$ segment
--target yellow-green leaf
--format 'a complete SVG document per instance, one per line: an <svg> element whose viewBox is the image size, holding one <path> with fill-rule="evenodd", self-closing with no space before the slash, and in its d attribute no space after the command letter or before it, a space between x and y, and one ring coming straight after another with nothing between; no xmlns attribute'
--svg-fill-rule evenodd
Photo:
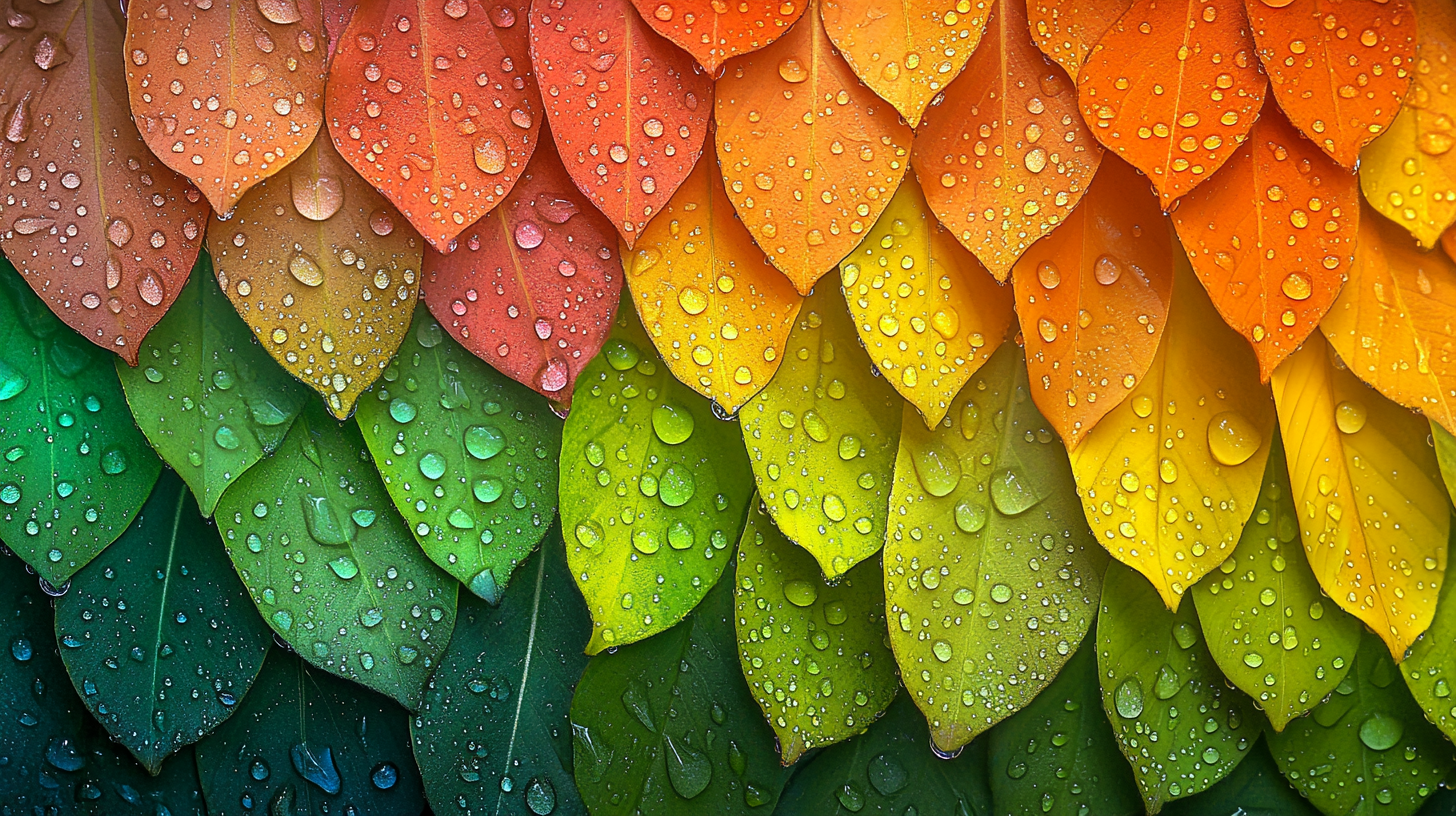
<svg viewBox="0 0 1456 816"><path fill-rule="evenodd" d="M1456 700L1452 699L1453 686L1456 682L1456 649L1450 648L1456 640L1456 598L1451 597L1456 591L1456 582L1443 584L1435 615L1429 628L1412 646L1406 659L1400 667L1407 686L1429 720L1451 739L1456 739ZM1442 449L1441 434L1445 434L1448 446L1452 440L1443 430L1437 433L1437 450L1439 455ZM1442 454L1443 464L1450 461Z"/></svg>

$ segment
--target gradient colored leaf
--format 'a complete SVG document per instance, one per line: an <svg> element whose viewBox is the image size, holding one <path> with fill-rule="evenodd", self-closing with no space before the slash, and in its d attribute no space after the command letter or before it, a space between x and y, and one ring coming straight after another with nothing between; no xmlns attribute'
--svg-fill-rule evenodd
<svg viewBox="0 0 1456 816"><path fill-rule="evenodd" d="M1079 98L1083 115L1098 140L1149 176L1158 192L1164 209L1215 173L1240 147L1261 110L1268 85L1254 56L1248 23L1239 0L1138 0L1106 32L1088 56L1078 76Z"/></svg>
<svg viewBox="0 0 1456 816"><path fill-rule="evenodd" d="M780 365L789 334L804 299L768 261L735 214L718 173L716 160L711 156L700 160L673 198L644 231L634 252L624 252L626 277L638 313L655 346L677 379L733 414L769 382Z"/></svg>
<svg viewBox="0 0 1456 816"><path fill-rule="evenodd" d="M539 97L530 64L525 0L508 0L490 7L460 0L374 0L360 4L341 37L330 70L327 111L331 138L346 161L395 205L436 251L449 252L456 236L504 201L522 175L538 143L541 123Z"/></svg>
<svg viewBox="0 0 1456 816"><path fill-rule="evenodd" d="M619 304L622 279L614 229L575 189L550 145L544 145L505 203L469 229L462 248L448 255L427 252L422 298L432 313L459 343L500 371L553 400L569 403L576 378L606 340Z"/></svg>
<svg viewBox="0 0 1456 816"><path fill-rule="evenodd" d="M207 238L218 284L265 349L284 369L320 394L335 418L349 417L357 399L379 376L403 340L416 302L422 247L419 236L402 224L397 212L344 162L327 139L318 141L290 167L287 174L259 185L226 222L214 219Z"/></svg>
<svg viewBox="0 0 1456 816"><path fill-rule="evenodd" d="M132 113L143 138L157 158L196 185L218 214L229 214L250 189L301 157L323 125L326 41L318 0L216 0L212 2L175 3L162 0L134 0L127 5L126 74Z"/></svg>
<svg viewBox="0 0 1456 816"><path fill-rule="evenodd" d="M1432 621L1446 565L1450 509L1435 453L1427 442L1429 428L1422 418L1384 399L1361 383L1325 344L1314 337L1274 373L1273 384L1286 451L1304 547L1316 577L1330 598L1378 633L1397 661Z"/></svg>
<svg viewBox="0 0 1456 816"><path fill-rule="evenodd" d="M1245 143L1216 176L1181 200L1171 216L1192 264L1225 322L1249 340L1259 360L1261 380L1267 382L1276 366L1310 335L1334 302L1350 270L1361 207L1355 177L1324 154L1290 125L1272 101L1268 102Z"/></svg>
<svg viewBox="0 0 1456 816"><path fill-rule="evenodd" d="M1094 3L1081 2L1077 0L1030 0L1027 4L1030 33L1038 48L1062 66L1074 81L1078 78L1082 65L1097 42L1107 30L1132 5L1132 0L1100 0Z"/></svg>
<svg viewBox="0 0 1456 816"><path fill-rule="evenodd" d="M1141 382L1153 361L1164 331L1173 287L1173 248L1166 221L1145 178L1117 157L1106 157L1083 205L1072 212L1066 223L1026 252L1016 266L1014 277L1015 299L1036 405L1071 450L1081 444L1087 433Z"/></svg>
<svg viewBox="0 0 1456 816"><path fill-rule="evenodd" d="M1275 429L1275 409L1267 387L1257 381L1257 362L1251 350L1219 318L1202 287L1180 259L1166 331L1146 377L1069 454L1086 517L1099 541L1116 559L1138 570L1155 586L1169 609L1177 610L1183 593L1231 554L1257 501Z"/></svg>
<svg viewBox="0 0 1456 816"><path fill-rule="evenodd" d="M1340 164L1353 169L1361 148L1383 132L1396 117L1410 85L1417 51L1416 18L1409 0L1370 2L1363 0L1288 0L1274 5L1264 0L1244 0L1258 53L1278 103L1295 126Z"/></svg>
<svg viewBox="0 0 1456 816"><path fill-rule="evenodd" d="M710 0L632 0L644 20L655 30L688 52L712 74L716 75L721 65L729 58L763 48L784 34L800 17L809 4L782 0L743 0L733 3Z"/></svg>
<svg viewBox="0 0 1456 816"><path fill-rule="evenodd" d="M1065 74L1035 47L1027 33L1025 0L1003 0L992 13L986 42L977 50L961 80L950 84L943 98L926 111L922 128L918 131L912 160L931 208L952 233L1003 283L1010 275L1012 266L1028 247L1064 222L1081 200L1104 153L1079 114L1076 90Z"/></svg>
<svg viewBox="0 0 1456 816"><path fill-rule="evenodd" d="M808 295L816 281L849 254L884 209L906 173L913 132L893 108L864 85L835 51L812 4L809 13L786 34L764 50L735 59L715 86L715 112L718 156L728 195L743 222L773 264L782 271L802 294Z"/></svg>

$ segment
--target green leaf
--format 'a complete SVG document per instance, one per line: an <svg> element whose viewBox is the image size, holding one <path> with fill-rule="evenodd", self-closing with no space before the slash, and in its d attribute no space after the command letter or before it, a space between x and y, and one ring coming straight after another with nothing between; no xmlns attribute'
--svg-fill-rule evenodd
<svg viewBox="0 0 1456 816"><path fill-rule="evenodd" d="M271 816L337 816L354 808L369 816L418 816L423 795L421 781L410 752L406 713L389 699L316 670L282 649L271 650L260 677L238 712L196 747L198 773L210 814L267 813Z"/></svg>
<svg viewBox="0 0 1456 816"><path fill-rule="evenodd" d="M441 814L458 808L467 813L574 816L587 813L572 779L572 741L569 714L572 691L588 661L578 648L590 632L590 618L567 569L564 545L554 527L539 552L523 564L522 585L495 608L467 596L463 598L454 634L410 730L428 798Z"/></svg>
<svg viewBox="0 0 1456 816"><path fill-rule="evenodd" d="M52 314L7 261L0 259L0 457L0 538L53 586L60 586L124 531L149 495L162 465L133 422L109 354L80 336Z"/></svg>
<svg viewBox="0 0 1456 816"><path fill-rule="evenodd" d="M1092 625L1106 556L1088 529L1063 446L1028 396L1026 367L1016 344L1005 344L971 378L934 430L925 429L914 406L907 403L890 507L893 521L884 554L890 637L907 687L930 723L932 736L941 750L954 750L1029 703L1055 676Z"/></svg>
<svg viewBox="0 0 1456 816"><path fill-rule="evenodd" d="M168 312L141 344L137 368L118 361L116 367L134 418L159 455L178 472L193 491L204 514L210 517L223 491L248 468L278 447L305 401L309 392L269 357L217 285L207 253L202 252L188 282Z"/></svg>
<svg viewBox="0 0 1456 816"><path fill-rule="evenodd" d="M1428 719L1450 739L1456 739L1456 700L1451 696L1456 689L1456 650L1451 647L1456 641L1456 580L1443 582L1434 618L1429 628L1412 646L1401 666L1401 672L1413 697ZM1440 435L1435 435L1438 455L1442 444ZM1447 546L1456 541L1455 528ZM1432 422L1433 430L1440 427Z"/></svg>
<svg viewBox="0 0 1456 816"><path fill-rule="evenodd" d="M413 710L418 707L426 682L449 641L455 618L458 584L425 557L394 510L377 473L373 469L356 426L331 419L318 399L310 400L276 454L250 469L224 493L216 516L229 555L253 601L272 629L313 665L387 694Z"/></svg>
<svg viewBox="0 0 1456 816"><path fill-rule="evenodd" d="M1410 816L1422 803L1454 767L1451 746L1425 717L1400 679L1400 673L1379 638L1366 632L1351 669L1326 701L1315 707L1310 716L1295 720L1281 733L1267 733L1271 752L1286 778L1322 812L1331 816Z"/></svg>
<svg viewBox="0 0 1456 816"><path fill-rule="evenodd" d="M1442 480L1446 487L1449 496L1456 502L1456 438L1438 423L1430 420L1429 424Z"/></svg>
<svg viewBox="0 0 1456 816"><path fill-rule="evenodd" d="M1103 711L1097 680L1096 646L1089 640L1069 659L1054 681L1024 708L989 733L989 777L997 816L1043 813L1055 816L1143 816L1143 805L1127 762L1117 751L1115 737Z"/></svg>
<svg viewBox="0 0 1456 816"><path fill-rule="evenodd" d="M902 398L876 371L860 342L838 287L824 284L805 301L789 339L782 364L773 379L739 412L743 441L748 450L760 497L781 531L816 557L825 576L832 580L880 550L885 540L891 475L900 431Z"/></svg>
<svg viewBox="0 0 1456 816"><path fill-rule="evenodd" d="M200 516L197 503L182 480L168 469L128 531L73 578L70 591L56 601L56 634L70 678L90 712L152 773L156 773L165 757L204 736L231 715L259 672L271 641L266 625L251 611L245 590L230 565L216 529Z"/></svg>
<svg viewBox="0 0 1456 816"><path fill-rule="evenodd" d="M555 515L561 426L545 399L473 356L445 332L421 303L399 351L371 392L361 397L355 417L389 494L428 557L488 602L497 604L514 570L544 536Z"/></svg>
<svg viewBox="0 0 1456 816"><path fill-rule="evenodd" d="M1098 662L1103 706L1121 750L1131 764L1149 814L1156 814L1166 802L1204 791L1230 773L1257 740L1262 719L1242 694L1227 687L1200 633L1192 605L1182 604L1178 612L1169 612L1155 588L1139 573L1114 561L1105 575L1097 631Z"/></svg>
<svg viewBox="0 0 1456 816"><path fill-rule="evenodd" d="M90 722L83 742L85 767L74 775L79 778L74 787L79 806L75 812L84 816L207 816L198 776L194 751L191 746L184 747L162 764L158 776L152 776L121 746L112 741L100 724ZM63 790L70 786L68 780L61 785Z"/></svg>
<svg viewBox="0 0 1456 816"><path fill-rule="evenodd" d="M818 754L796 774L781 798L777 813L786 816L899 816L912 813L927 816L987 816L992 813L992 799L986 776L986 740L976 740L952 759L941 758L932 751L925 720L906 695L901 695L864 735L833 746Z"/></svg>
<svg viewBox="0 0 1456 816"><path fill-rule="evenodd" d="M1285 780L1270 754L1267 743L1261 740L1225 779L1204 792L1169 804L1163 811L1163 816L1318 816L1319 812Z"/></svg>
<svg viewBox="0 0 1456 816"><path fill-rule="evenodd" d="M594 629L586 653L638 641L675 625L697 605L728 567L753 488L736 427L715 417L708 401L674 379L645 334L633 308L628 304L618 310L613 334L578 379L572 409L563 431L560 498L563 531L567 531L567 560L592 613Z"/></svg>
<svg viewBox="0 0 1456 816"><path fill-rule="evenodd" d="M593 658L579 683L571 706L576 784L592 816L726 816L771 813L789 773L776 762L773 734L763 720L737 669L733 623L733 590L727 581L713 589L684 622L647 640Z"/></svg>
<svg viewBox="0 0 1456 816"><path fill-rule="evenodd" d="M807 552L791 543L774 525L761 503L754 502L737 554L736 627L739 660L750 689L776 735L783 764L792 765L805 751L838 742L862 732L884 712L900 688L897 670L887 641L882 573L878 557L862 562L833 584L823 581L818 564Z"/></svg>
<svg viewBox="0 0 1456 816"><path fill-rule="evenodd" d="M1194 587L1195 604L1211 654L1226 677L1265 711L1275 731L1281 731L1291 719L1305 715L1338 684L1348 671L1360 643L1362 624L1324 595L1308 563L1299 534L1299 520L1281 443L1272 444L1263 484L1251 516L1233 553Z"/></svg>

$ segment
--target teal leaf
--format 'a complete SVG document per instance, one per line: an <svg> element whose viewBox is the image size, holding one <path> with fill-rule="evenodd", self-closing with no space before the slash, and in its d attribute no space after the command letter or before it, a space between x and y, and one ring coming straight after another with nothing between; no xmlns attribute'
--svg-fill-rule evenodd
<svg viewBox="0 0 1456 816"><path fill-rule="evenodd" d="M193 748L187 745L163 762L156 777L141 766L127 750L113 741L99 724L90 722L82 742L85 765L62 784L62 789L77 800L76 813L82 816L208 816L202 795Z"/></svg>
<svg viewBox="0 0 1456 816"><path fill-rule="evenodd" d="M1261 740L1225 779L1204 792L1169 804L1163 811L1163 816L1318 816L1319 812L1285 780L1271 755L1266 741Z"/></svg>

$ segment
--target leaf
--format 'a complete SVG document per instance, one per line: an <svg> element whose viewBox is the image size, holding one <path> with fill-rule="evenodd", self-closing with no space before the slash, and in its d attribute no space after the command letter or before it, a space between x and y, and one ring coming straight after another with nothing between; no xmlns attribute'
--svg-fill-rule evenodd
<svg viewBox="0 0 1456 816"><path fill-rule="evenodd" d="M382 0L359 4L333 55L328 94L329 132L342 157L401 212L436 251L449 252L457 235L505 200L524 171L540 139L539 98L530 63L525 0L507 0L486 10L483 3ZM420 58L420 51L436 54L433 62Z"/></svg>
<svg viewBox="0 0 1456 816"><path fill-rule="evenodd" d="M793 765L806 751L843 741L861 733L884 713L899 689L898 672L885 637L885 611L882 576L877 559L862 562L833 585L824 581L813 558L782 535L760 503L753 503L736 559L736 627L739 661L750 690L775 733L783 765Z"/></svg>
<svg viewBox="0 0 1456 816"><path fill-rule="evenodd" d="M1325 597L1299 543L1299 516L1282 447L1276 443L1271 450L1263 484L1251 518L1232 554L1194 587L1193 597L1214 661L1232 684L1250 696L1266 714L1275 731L1282 731L1291 720L1304 716L1341 682L1353 661L1360 642L1361 624Z"/></svg>
<svg viewBox="0 0 1456 816"><path fill-rule="evenodd" d="M136 0L128 5L125 43L127 84L133 117L147 145L159 160L196 185L218 214L229 214L251 188L303 156L323 124L326 47L322 15L317 0L285 0L262 3L234 0L179 5L158 0Z"/></svg>
<svg viewBox="0 0 1456 816"><path fill-rule="evenodd" d="M1078 76L1079 98L1083 115L1098 140L1150 177L1165 209L1219 169L1243 144L1263 105L1267 84L1254 58L1248 23L1238 0L1185 0L1162 3L1157 0L1137 0L1104 34L1087 57Z"/></svg>
<svg viewBox="0 0 1456 816"><path fill-rule="evenodd" d="M710 157L698 162L691 175L640 237L635 253L624 253L626 276L637 311L658 351L679 381L715 402L727 413L734 413L769 382L780 365L788 336L804 299L768 261L735 214L718 175L716 161Z"/></svg>
<svg viewBox="0 0 1456 816"><path fill-rule="evenodd" d="M78 747L82 749L77 758L86 763L76 774L77 806L75 812L87 816L155 816L161 812L173 816L207 816L192 747L186 747L162 766L158 776L152 776L123 748L111 741L99 724L91 720ZM69 785L63 782L60 789L70 795Z"/></svg>
<svg viewBox="0 0 1456 816"><path fill-rule="evenodd" d="M780 0L749 0L734 4L697 0L632 0L642 18L657 32L688 52L715 77L726 59L763 48L784 34L804 12L808 3L785 3Z"/></svg>
<svg viewBox="0 0 1456 816"><path fill-rule="evenodd" d="M605 342L620 300L622 280L614 230L606 219L586 203L567 176L552 147L543 144L525 175L503 204L471 228L462 249L447 255L426 253L422 298L433 314L458 342L500 371L553 400L569 403L576 379Z"/></svg>
<svg viewBox="0 0 1456 816"><path fill-rule="evenodd" d="M306 400L307 392L272 361L220 291L204 255L168 315L139 347L139 367L116 366L132 415L158 454L188 483L204 515L210 516L224 490L254 463L276 450Z"/></svg>
<svg viewBox="0 0 1456 816"><path fill-rule="evenodd" d="M1345 369L1325 343L1308 342L1275 372L1273 384L1289 465L1295 507L1302 508L1300 531L1309 562L1322 587L1337 604L1366 624L1385 641L1397 661L1432 621L1445 569L1450 507L1435 454L1427 442L1430 427L1421 418L1379 397Z"/></svg>
<svg viewBox="0 0 1456 816"><path fill-rule="evenodd" d="M1097 635L1098 660L1103 708L1117 738L1120 750L1130 763L1149 814L1157 814L1166 802L1206 790L1233 771L1258 738L1260 718L1242 694L1227 687L1198 628L1192 604L1169 612L1152 585L1135 571L1114 563L1105 576Z"/></svg>
<svg viewBox="0 0 1456 816"><path fill-rule="evenodd" d="M1010 275L1012 266L1027 248L1064 222L1081 200L1104 153L1080 116L1075 90L1063 71L1037 49L1027 31L1025 0L1004 0L991 14L988 38L971 59L962 81L951 83L941 100L926 111L912 158L917 176L924 182L930 207L947 227L1003 283Z"/></svg>
<svg viewBox="0 0 1456 816"><path fill-rule="evenodd" d="M450 638L456 611L457 584L425 558L392 508L356 428L334 422L317 401L310 401L276 454L248 471L224 494L216 515L229 555L258 610L276 634L317 667L387 694L413 710L418 707L427 681Z"/></svg>
<svg viewBox="0 0 1456 816"><path fill-rule="evenodd" d="M1456 437L1435 422L1429 421L1432 442L1435 452L1442 481L1445 485L1448 495L1456 494L1456 467Z"/></svg>
<svg viewBox="0 0 1456 816"><path fill-rule="evenodd" d="M1115 409L1147 374L1163 336L1173 288L1174 256L1165 221L1146 181L1122 160L1107 156L1084 203L1056 231L1031 247L1019 260L1013 279L1018 314L1032 382L1039 384L1030 391L1038 407L1072 450L1102 418Z"/></svg>
<svg viewBox="0 0 1456 816"><path fill-rule="evenodd" d="M116 373L108 356L66 327L25 284L6 260L0 259L0 447L6 464L0 467L0 537L50 584L59 587L125 530L148 497L162 466L132 421Z"/></svg>
<svg viewBox="0 0 1456 816"><path fill-rule="evenodd" d="M808 14L785 35L763 50L735 59L715 85L715 114L718 155L727 193L743 223L772 262L806 296L816 281L844 258L879 217L905 174L913 133L891 105L878 99L836 53L811 0Z"/></svg>
<svg viewBox="0 0 1456 816"><path fill-rule="evenodd" d="M701 601L731 562L730 547L738 538L752 491L748 465L741 453L736 427L715 417L708 402L677 382L656 355L630 307L619 311L612 339L582 374L587 391L578 393L563 431L560 498L562 530L569 532L566 557L593 617L593 631L587 654L641 640L675 625Z"/></svg>
<svg viewBox="0 0 1456 816"><path fill-rule="evenodd" d="M1097 42L1107 30L1132 5L1132 0L1105 1L1092 4L1078 3L1073 0L1030 0L1027 4L1030 32L1037 47L1063 67L1074 81L1078 78L1082 64Z"/></svg>
<svg viewBox="0 0 1456 816"><path fill-rule="evenodd" d="M905 683L929 721L933 742L943 751L953 751L1028 704L1056 674L1091 626L1106 558L1091 536L1077 504L1072 477L1061 445L1028 398L1026 376L1015 344L1007 344L977 375L934 431L914 423L907 405L890 504L892 523L885 545L885 582L891 641Z"/></svg>
<svg viewBox="0 0 1456 816"><path fill-rule="evenodd" d="M238 802L253 802L255 807L298 816L324 816L339 811L338 793L351 797L372 816L416 816L422 797L421 781L410 753L406 712L386 698L313 669L293 655L276 648L271 651L258 680L236 714L197 747L197 765L209 813L235 812Z"/></svg>
<svg viewBox="0 0 1456 816"><path fill-rule="evenodd" d="M712 814L724 816L772 811L790 772L776 763L772 736L740 676L734 661L733 591L730 582L722 582L683 623L652 638L595 657L578 684L571 708L576 784L592 816L638 815L645 816Z"/></svg>
<svg viewBox="0 0 1456 816"><path fill-rule="evenodd" d="M1269 751L1267 742L1260 740L1233 771L1222 781L1203 793L1171 803L1163 810L1163 816L1318 816L1319 812L1285 780Z"/></svg>
<svg viewBox="0 0 1456 816"><path fill-rule="evenodd" d="M1348 0L1291 0L1276 8L1258 0L1244 0L1257 50L1277 101L1294 125L1341 165L1353 168L1361 148L1389 127L1398 113L1412 80L1411 67L1417 57L1416 20L1409 0L1373 4Z"/></svg>
<svg viewBox="0 0 1456 816"><path fill-rule="evenodd" d="M199 193L150 154L133 123L125 99L125 77L114 68L121 63L126 22L117 4L87 0L68 0L64 3L27 4L22 26L11 26L0 54L0 98L15 101L6 114L6 139L0 142L0 164L7 195L0 198L0 245L48 306L79 333L135 365L139 343L175 300L197 256L207 211Z"/></svg>
<svg viewBox="0 0 1456 816"><path fill-rule="evenodd" d="M1426 632L1413 643L1400 667L1407 686L1428 720L1449 737L1456 732L1456 712L1450 699L1451 684L1456 678L1456 656L1450 648L1456 628L1456 603L1446 603L1455 582L1443 582L1435 616ZM1441 460L1443 475L1450 472L1452 435L1432 423L1438 456Z"/></svg>
<svg viewBox="0 0 1456 816"><path fill-rule="evenodd" d="M861 245L841 263L840 275L846 301L860 339L877 368L902 397L916 406L928 428L937 424L962 386L998 348L1014 315L1011 292L999 286L974 257L961 247L930 211L918 182L908 176Z"/></svg>
<svg viewBox="0 0 1456 816"><path fill-rule="evenodd" d="M1275 411L1267 388L1257 382L1257 365L1251 350L1221 321L1180 255L1166 333L1146 377L1069 454L1086 518L1101 543L1116 559L1135 568L1154 584L1169 609L1176 610L1184 592L1231 554L1257 501L1275 427Z"/></svg>
<svg viewBox="0 0 1456 816"><path fill-rule="evenodd" d="M760 498L778 527L788 539L811 552L827 580L835 580L854 565L878 552L884 543L893 464L901 427L901 400L875 370L858 343L852 321L834 287L825 284L805 302L778 375L740 413L738 419Z"/></svg>
<svg viewBox="0 0 1456 816"><path fill-rule="evenodd" d="M321 140L292 165L287 175L264 183L241 203L228 222L214 220L207 239L219 285L262 345L284 369L323 396L332 414L341 419L350 415L360 394L374 382L402 342L416 301L422 248L417 236L407 228L396 228L399 213L348 167L327 140Z"/></svg>
<svg viewBox="0 0 1456 816"><path fill-rule="evenodd" d="M1183 198L1171 217L1193 265L1224 321L1249 340L1259 360L1261 380L1267 382L1276 366L1305 341L1334 302L1349 273L1361 208L1355 177L1330 159L1288 123L1271 99L1243 145L1214 178Z"/></svg>
<svg viewBox="0 0 1456 816"><path fill-rule="evenodd" d="M587 663L577 646L589 636L590 618L572 583L559 533L554 529L539 552L525 563L522 585L495 609L467 596L462 601L455 631L411 727L415 758L420 765L428 798L443 810L449 802L471 813L578 816L586 812L574 784L569 710L573 688Z"/></svg>

